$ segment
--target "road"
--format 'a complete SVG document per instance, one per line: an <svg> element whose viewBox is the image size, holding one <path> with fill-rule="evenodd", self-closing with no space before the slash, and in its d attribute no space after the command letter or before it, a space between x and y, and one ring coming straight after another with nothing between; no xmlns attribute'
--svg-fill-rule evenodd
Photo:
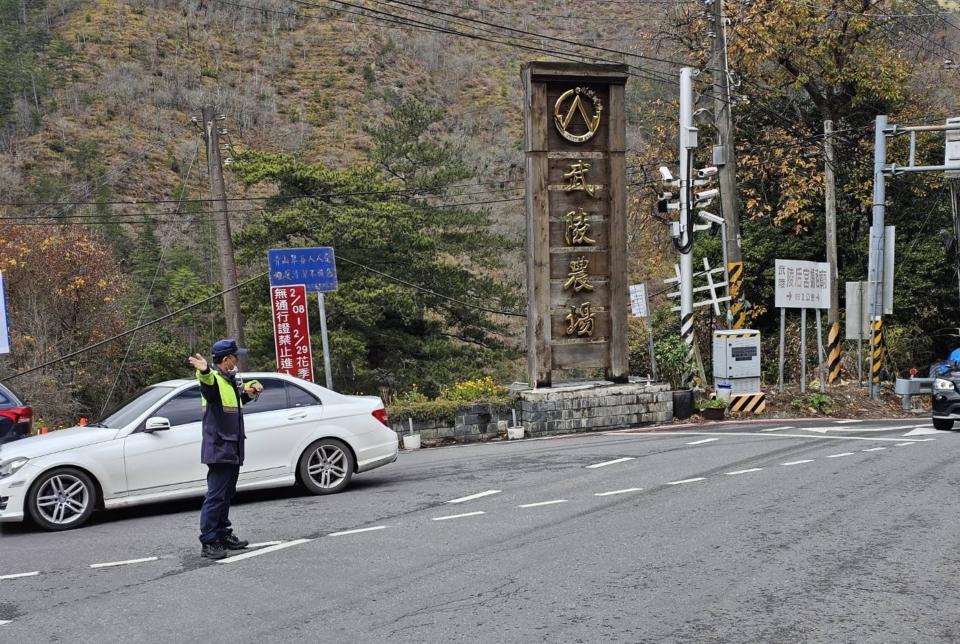
<svg viewBox="0 0 960 644"><path fill-rule="evenodd" d="M260 544L242 556L215 563L200 559L196 540L199 500L98 514L88 528L45 534L25 526L4 526L0 543L0 642L294 642L950 642L959 640L960 572L959 433L934 431L927 420L906 421L729 423L658 432L630 431L404 452L396 464L356 477L347 492L331 497L311 497L294 489L242 494L230 515L240 535Z"/></svg>

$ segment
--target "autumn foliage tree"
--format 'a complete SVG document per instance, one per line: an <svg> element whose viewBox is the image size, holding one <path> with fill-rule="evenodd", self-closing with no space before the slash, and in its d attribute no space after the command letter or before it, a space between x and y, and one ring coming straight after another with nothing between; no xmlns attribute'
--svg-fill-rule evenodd
<svg viewBox="0 0 960 644"><path fill-rule="evenodd" d="M77 226L3 224L0 228L0 262L8 297L8 322L12 353L0 356L5 383L23 394L39 416L52 424L74 422L79 414L99 411L96 405L111 386L123 347L116 343L105 344L101 349L84 353L72 359L9 380L11 375L111 337L126 328L122 300L128 283L117 262L101 240Z"/></svg>

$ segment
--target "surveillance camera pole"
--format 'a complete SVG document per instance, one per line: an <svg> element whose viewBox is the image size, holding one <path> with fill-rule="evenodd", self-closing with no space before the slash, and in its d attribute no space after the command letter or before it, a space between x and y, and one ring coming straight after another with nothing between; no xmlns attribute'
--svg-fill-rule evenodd
<svg viewBox="0 0 960 644"><path fill-rule="evenodd" d="M693 106L692 76L693 68L682 68L680 76L680 98L679 102L680 132L679 159L679 231L678 250L680 254L680 291L681 337L687 346L687 368L684 385L691 386L693 382L694 344L693 293L693 235L690 198L691 170L690 152L696 145L696 130L693 126L692 110Z"/></svg>

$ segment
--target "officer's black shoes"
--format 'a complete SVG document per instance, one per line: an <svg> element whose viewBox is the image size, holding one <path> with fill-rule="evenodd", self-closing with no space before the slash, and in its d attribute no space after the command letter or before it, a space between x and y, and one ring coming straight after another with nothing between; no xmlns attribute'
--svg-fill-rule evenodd
<svg viewBox="0 0 960 644"><path fill-rule="evenodd" d="M221 539L220 542L222 546L229 550L239 550L247 548L249 544L249 540L242 540L232 533L231 533Z"/></svg>
<svg viewBox="0 0 960 644"><path fill-rule="evenodd" d="M216 542L202 544L201 557L216 560L226 558L229 554L224 544L219 541L214 541Z"/></svg>

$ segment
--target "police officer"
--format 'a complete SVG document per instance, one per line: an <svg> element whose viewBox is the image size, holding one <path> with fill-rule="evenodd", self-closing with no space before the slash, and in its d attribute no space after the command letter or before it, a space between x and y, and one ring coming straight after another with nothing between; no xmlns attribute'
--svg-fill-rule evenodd
<svg viewBox="0 0 960 644"><path fill-rule="evenodd" d="M221 339L212 346L213 369L199 352L188 358L200 384L203 405L201 462L208 466L207 491L201 510L200 525L201 557L220 560L228 555L228 551L247 548L248 541L240 539L233 533L228 515L244 456L244 425L241 410L243 404L252 400L262 391L262 386L258 381L242 382L237 378L238 356L247 350L239 348L234 339Z"/></svg>

